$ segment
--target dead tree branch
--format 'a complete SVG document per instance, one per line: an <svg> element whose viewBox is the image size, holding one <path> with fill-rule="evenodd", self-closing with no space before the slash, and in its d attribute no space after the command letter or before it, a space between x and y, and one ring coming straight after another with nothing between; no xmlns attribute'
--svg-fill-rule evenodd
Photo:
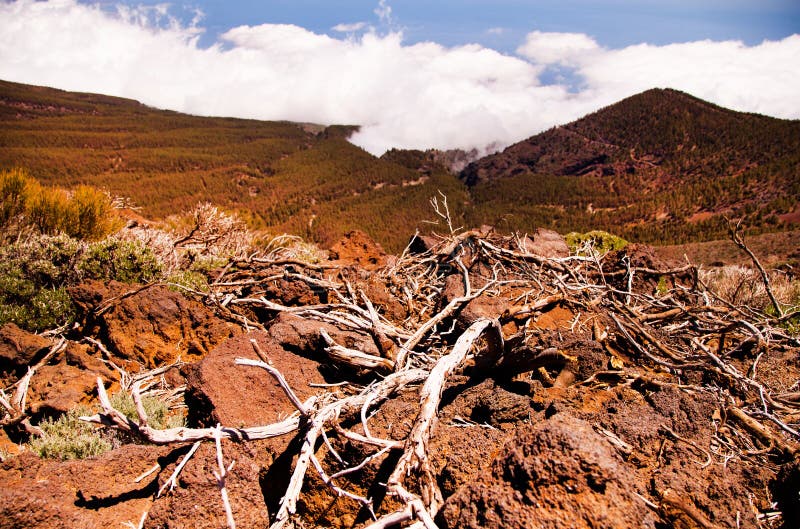
<svg viewBox="0 0 800 529"><path fill-rule="evenodd" d="M773 292L769 276L756 255L745 243L741 224L741 220L735 224L729 220L729 232L732 242L749 256L754 265L760 273L765 289L778 318L783 317L783 311Z"/></svg>

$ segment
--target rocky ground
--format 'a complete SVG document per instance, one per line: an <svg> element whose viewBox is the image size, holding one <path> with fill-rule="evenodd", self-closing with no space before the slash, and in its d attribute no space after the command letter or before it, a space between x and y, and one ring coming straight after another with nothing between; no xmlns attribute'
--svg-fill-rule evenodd
<svg viewBox="0 0 800 529"><path fill-rule="evenodd" d="M661 262L649 248L635 245L604 255L571 256L562 238L544 231L531 238L501 238L484 229L438 239L416 239L401 257L388 256L363 235L353 234L331 249L330 260L312 264L276 255L239 260L213 272L211 292L177 292L161 284L84 283L70 292L82 315L77 326L63 336L35 336L9 324L0 329L0 373L8 402L2 438L0 528L115 527L172 528L264 527L621 528L800 528L800 342L785 325L792 319L731 303L701 281L694 267ZM80 404L97 407L92 421L126 432L116 448L93 458L64 461L42 458L21 447L42 418L60 415ZM160 392L186 416L188 426L164 431L149 426L143 413L127 418L98 396L98 383L109 392Z"/></svg>

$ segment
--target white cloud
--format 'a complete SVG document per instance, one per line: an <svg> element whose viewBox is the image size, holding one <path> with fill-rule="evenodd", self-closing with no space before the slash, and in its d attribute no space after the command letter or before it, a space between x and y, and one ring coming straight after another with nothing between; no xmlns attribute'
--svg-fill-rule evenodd
<svg viewBox="0 0 800 529"><path fill-rule="evenodd" d="M271 24L235 27L224 34L217 45L204 49L197 44L202 27L180 25L164 11L113 13L72 0L22 1L0 3L0 79L131 97L153 106L197 114L363 125L352 141L377 154L390 147L423 148L484 147L493 143L509 144L554 125L564 123L637 92L653 87L674 87L725 106L790 118L800 118L800 36L749 47L737 42L699 42L661 46L639 45L617 50L604 49L587 35L532 32L518 51L520 56L510 56L476 45L447 48L434 43L404 44L400 31L381 35L369 28L359 36L339 38L316 34L298 26ZM541 84L541 75L551 66L568 67L582 80L577 94L560 84ZM390 7L382 1L377 11L387 21L391 16Z"/></svg>
<svg viewBox="0 0 800 529"><path fill-rule="evenodd" d="M554 33L534 31L526 36L525 43L517 49L517 53L537 63L572 65L575 61L580 60L593 56L596 52L600 51L600 47L594 39L584 34L578 33Z"/></svg>
<svg viewBox="0 0 800 529"><path fill-rule="evenodd" d="M350 33L359 31L365 28L367 24L364 22L357 22L355 23L341 23L336 25L331 28L334 31L344 33Z"/></svg>
<svg viewBox="0 0 800 529"><path fill-rule="evenodd" d="M486 30L486 33L490 35L502 35L507 32L507 29L503 27L493 27Z"/></svg>

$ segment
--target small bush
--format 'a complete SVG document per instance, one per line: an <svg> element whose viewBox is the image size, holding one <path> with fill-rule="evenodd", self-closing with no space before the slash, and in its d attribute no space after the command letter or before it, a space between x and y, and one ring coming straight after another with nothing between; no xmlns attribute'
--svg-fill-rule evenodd
<svg viewBox="0 0 800 529"><path fill-rule="evenodd" d="M37 184L33 188L27 204L27 219L41 234L54 235L61 233L68 233L68 229L74 224L73 214L70 203L69 195L63 190L55 188L45 188Z"/></svg>
<svg viewBox="0 0 800 529"><path fill-rule="evenodd" d="M199 255L208 255L216 257L234 257L244 255L250 246L250 236L244 223L237 214L227 212L209 203L200 203L193 210L179 217L174 217L170 220L174 225L176 232L180 234L175 246L193 251Z"/></svg>
<svg viewBox="0 0 800 529"><path fill-rule="evenodd" d="M112 237L90 245L78 266L81 272L88 278L107 280L115 280L127 283L148 283L154 281L160 276L162 269L160 262L151 250L140 242L135 240L123 240Z"/></svg>
<svg viewBox="0 0 800 529"><path fill-rule="evenodd" d="M71 198L70 208L73 219L73 224L67 228L67 233L74 237L85 240L99 240L116 231L122 227L122 221L117 215L113 206L112 200L108 193L89 186L79 186L74 192Z"/></svg>
<svg viewBox="0 0 800 529"><path fill-rule="evenodd" d="M30 192L30 186L31 179L25 170L17 168L0 172L0 228L3 228L15 221L24 213Z"/></svg>
<svg viewBox="0 0 800 529"><path fill-rule="evenodd" d="M88 408L78 407L56 419L45 419L38 425L44 432L43 436L32 438L28 444L31 450L44 458L68 460L69 459L81 459L99 455L111 449L113 445L101 436L97 429L84 421L79 420L79 416L92 414Z"/></svg>
<svg viewBox="0 0 800 529"><path fill-rule="evenodd" d="M115 210L110 194L89 186L80 186L70 193L62 189L43 187L25 171L21 169L12 170L0 172L0 228L31 226L42 234L53 235L61 233L83 240L98 240L119 229L122 223Z"/></svg>
<svg viewBox="0 0 800 529"><path fill-rule="evenodd" d="M28 447L41 457L53 459L81 459L98 455L127 443L139 441L126 434L114 429L97 428L79 419L80 416L91 415L95 412L82 405L55 419L45 419L38 426L43 430L44 435L29 440ZM148 417L148 425L158 429L162 429L185 426L185 420L181 415L170 413L167 403L155 397L143 396L142 401ZM135 422L139 420L132 397L128 393L120 392L110 396L111 405Z"/></svg>
<svg viewBox="0 0 800 529"><path fill-rule="evenodd" d="M611 251L620 250L626 247L630 242L620 237L604 231L598 230L585 233L572 232L565 236L566 241L572 253L585 253L587 247L590 247L596 252L602 255Z"/></svg>
<svg viewBox="0 0 800 529"><path fill-rule="evenodd" d="M775 312L760 274L749 267L731 265L713 269L700 271L700 279L720 298L735 305L747 306L774 316ZM800 308L800 281L788 277L784 274L779 272L770 272L771 289L784 313L791 312Z"/></svg>
<svg viewBox="0 0 800 529"><path fill-rule="evenodd" d="M159 398L146 395L142 397L142 403L148 418L148 424L152 427L158 429L164 429L185 426L185 419L180 415L170 413L168 404ZM133 398L126 392L119 392L109 397L113 407L134 421L138 421L138 416Z"/></svg>
<svg viewBox="0 0 800 529"><path fill-rule="evenodd" d="M181 292L185 291L181 287L200 292L209 292L209 286L207 278L203 273L190 270L179 270L170 275L166 281L174 285L178 285L178 287L170 286L171 289Z"/></svg>
<svg viewBox="0 0 800 529"><path fill-rule="evenodd" d="M74 320L75 310L65 288L78 280L76 265L83 251L81 243L64 235L54 236L36 235L16 243L0 246L0 324L12 322L29 331L38 332L70 323Z"/></svg>
<svg viewBox="0 0 800 529"><path fill-rule="evenodd" d="M315 264L325 260L327 257L325 252L316 245L308 242L299 237L291 235L280 235L273 237L267 237L255 240L253 244L265 253L273 258L280 259L292 259L311 264Z"/></svg>

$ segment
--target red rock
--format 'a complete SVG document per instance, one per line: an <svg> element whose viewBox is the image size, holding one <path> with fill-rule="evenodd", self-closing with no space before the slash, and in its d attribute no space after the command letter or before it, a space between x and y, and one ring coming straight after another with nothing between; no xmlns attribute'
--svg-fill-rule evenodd
<svg viewBox="0 0 800 529"><path fill-rule="evenodd" d="M26 372L28 366L35 358L43 356L52 344L51 340L28 332L21 329L13 323L8 323L0 327L0 375L4 385L15 381Z"/></svg>
<svg viewBox="0 0 800 529"><path fill-rule="evenodd" d="M441 244L442 240L439 238L431 236L415 234L408 243L409 251L414 254L420 254L433 251L438 246Z"/></svg>
<svg viewBox="0 0 800 529"><path fill-rule="evenodd" d="M260 347L268 356L275 368L279 370L298 397L302 401L319 391L308 384L314 382L324 382L317 362L288 351L262 330L230 338L215 348L198 363L184 369L187 375L187 402L190 408L189 421L194 424L214 425L218 423L233 427L264 425L276 422L294 412L295 408L273 377L266 371L256 367L235 365L235 358L258 359L249 339L256 339Z"/></svg>
<svg viewBox="0 0 800 529"><path fill-rule="evenodd" d="M569 248L563 236L554 231L541 228L538 228L531 239L529 235L522 239L522 248L525 252L542 257L549 258L554 258L567 257L570 253Z"/></svg>
<svg viewBox="0 0 800 529"><path fill-rule="evenodd" d="M262 285L265 291L265 295L268 299L276 301L285 306L294 306L311 305L328 302L327 290L316 287L300 279L282 278Z"/></svg>
<svg viewBox="0 0 800 529"><path fill-rule="evenodd" d="M129 521L137 525L143 514L152 505L152 497L158 489L158 475L154 475L139 483L134 482L135 478L153 465L159 457L169 453L173 448L136 445L126 445L96 458L67 461L43 460L31 453L23 453L4 462L0 467L0 529L100 529L118 527Z"/></svg>
<svg viewBox="0 0 800 529"><path fill-rule="evenodd" d="M387 255L381 246L373 240L365 233L359 230L355 230L348 233L330 248L330 259L340 261L346 264L355 264L360 266L366 270L375 270L386 265L387 259Z"/></svg>
<svg viewBox="0 0 800 529"><path fill-rule="evenodd" d="M70 342L66 350L50 360L48 364L39 368L32 378L28 398L28 409L31 413L52 415L66 412L80 404L88 404L95 398L97 390L97 377L101 377L107 386L118 379L117 375L100 360L90 354L90 349L84 345Z"/></svg>
<svg viewBox="0 0 800 529"><path fill-rule="evenodd" d="M240 529L260 529L269 527L269 512L275 513L276 505L266 491L275 486L282 496L291 472L289 467L279 476L268 475L270 483L266 483L267 467L272 462L274 453L285 448L290 436L265 441L245 443L222 441L223 456L226 465L235 460L235 465L226 478L226 486L236 527ZM181 473L177 487L172 491L156 500L149 511L145 526L149 529L219 529L227 527L225 511L213 473L218 468L214 443L206 443L200 447ZM175 467L173 463L162 471L160 481L164 480Z"/></svg>
<svg viewBox="0 0 800 529"><path fill-rule="evenodd" d="M188 361L199 359L219 343L234 334L235 328L214 315L212 311L203 305L163 286L154 286L137 291L141 287L112 282L106 284L95 280L80 285L69 291L83 314L83 334L98 336L114 354L125 360L150 368L174 362L178 357ZM99 314L95 314L96 308L108 303L109 309Z"/></svg>
<svg viewBox="0 0 800 529"><path fill-rule="evenodd" d="M628 528L653 527L654 518L647 507L634 493L638 490L633 477L627 474L621 458L606 439L594 431L588 423L571 417L555 417L534 427L526 434L519 435L507 445L488 470L460 488L445 504L436 522L443 528L525 528L529 527L556 528L564 527L587 528Z"/></svg>
<svg viewBox="0 0 800 529"><path fill-rule="evenodd" d="M320 330L324 329L337 344L369 354L379 356L380 353L371 336L350 331L343 331L334 325L301 317L290 313L282 313L274 320L269 329L269 335L279 344L286 349L309 358L313 358L321 361L327 359L323 350L326 345L320 334Z"/></svg>

